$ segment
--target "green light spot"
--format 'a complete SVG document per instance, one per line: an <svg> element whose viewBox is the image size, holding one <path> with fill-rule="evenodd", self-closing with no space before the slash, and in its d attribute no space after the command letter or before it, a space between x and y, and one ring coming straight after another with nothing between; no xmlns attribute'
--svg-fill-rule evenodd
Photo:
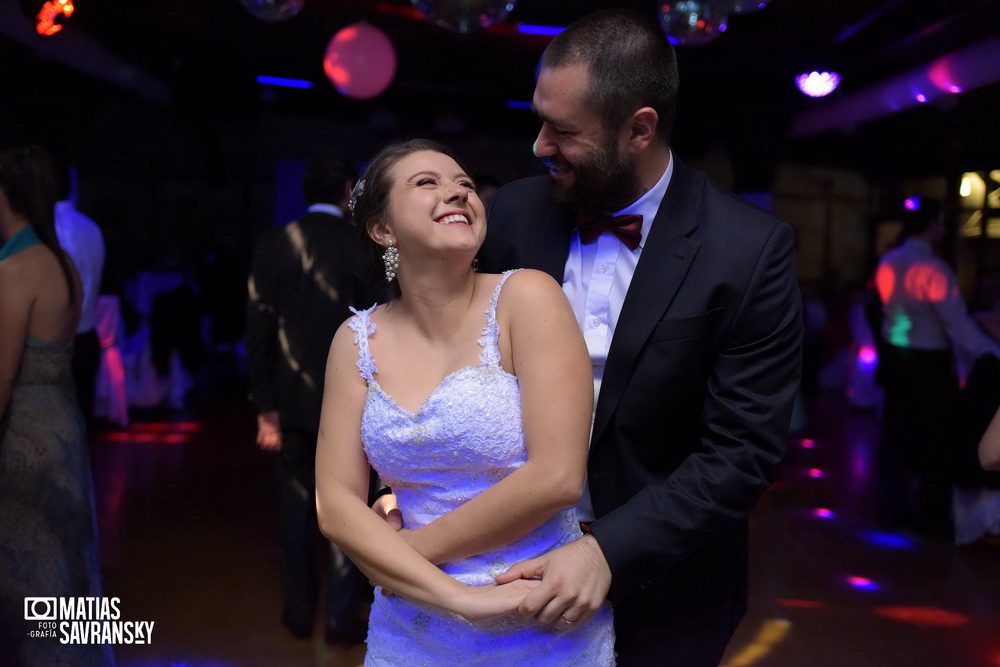
<svg viewBox="0 0 1000 667"><path fill-rule="evenodd" d="M902 312L896 312L893 317L889 335L889 342L895 346L904 347L909 347L909 332L912 328L912 321Z"/></svg>

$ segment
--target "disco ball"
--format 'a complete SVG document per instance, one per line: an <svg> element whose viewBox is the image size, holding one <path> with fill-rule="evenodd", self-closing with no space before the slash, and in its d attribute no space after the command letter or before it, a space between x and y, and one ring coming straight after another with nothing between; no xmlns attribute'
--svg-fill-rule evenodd
<svg viewBox="0 0 1000 667"><path fill-rule="evenodd" d="M679 0L672 2L668 1L661 5L659 12L659 21L669 40L674 44L695 46L710 43L725 30L732 4L731 3L708 0Z"/></svg>
<svg viewBox="0 0 1000 667"><path fill-rule="evenodd" d="M516 6L518 0L411 0L413 5L420 11L429 22L454 32L467 33L486 28L504 19Z"/></svg>
<svg viewBox="0 0 1000 667"><path fill-rule="evenodd" d="M764 8L767 6L770 0L731 0L731 12L737 14L747 14L755 12Z"/></svg>
<svg viewBox="0 0 1000 667"><path fill-rule="evenodd" d="M256 18L269 23L281 22L292 18L298 14L305 4L305 0L239 0L245 10Z"/></svg>

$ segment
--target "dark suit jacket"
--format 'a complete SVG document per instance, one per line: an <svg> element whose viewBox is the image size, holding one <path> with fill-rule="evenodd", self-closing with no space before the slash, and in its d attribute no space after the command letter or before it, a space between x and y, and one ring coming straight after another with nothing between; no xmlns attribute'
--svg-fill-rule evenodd
<svg viewBox="0 0 1000 667"><path fill-rule="evenodd" d="M248 371L251 398L257 412L278 409L284 429L294 429L314 433L318 431L326 363L332 338L340 324L350 315L349 306L368 307L374 303L372 267L362 256L356 228L343 219L323 212L314 212L284 226L263 232L255 243L250 277L246 335Z"/></svg>
<svg viewBox="0 0 1000 667"><path fill-rule="evenodd" d="M587 472L596 519L590 526L614 573L610 598L614 602L619 648L641 656L635 664L715 664L746 607L748 514L770 482L784 452L793 401L800 377L802 322L790 226L712 183L706 176L676 161L672 180L648 234L612 340L597 405ZM547 176L516 181L497 192L490 209L487 241L480 255L480 270L492 272L514 267L543 269L562 282L574 213L550 199Z"/></svg>

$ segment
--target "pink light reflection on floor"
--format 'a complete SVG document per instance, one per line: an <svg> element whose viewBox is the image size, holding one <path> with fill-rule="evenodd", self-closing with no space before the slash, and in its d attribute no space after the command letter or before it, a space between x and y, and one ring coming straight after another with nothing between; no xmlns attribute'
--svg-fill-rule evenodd
<svg viewBox="0 0 1000 667"><path fill-rule="evenodd" d="M966 615L935 607L917 606L882 606L875 609L878 615L895 620L924 626L955 627L968 624L970 620Z"/></svg>

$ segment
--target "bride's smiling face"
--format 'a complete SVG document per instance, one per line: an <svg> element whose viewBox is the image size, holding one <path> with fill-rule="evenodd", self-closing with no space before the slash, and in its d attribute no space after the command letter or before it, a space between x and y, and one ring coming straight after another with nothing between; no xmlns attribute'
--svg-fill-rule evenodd
<svg viewBox="0 0 1000 667"><path fill-rule="evenodd" d="M475 191L475 185L471 177L449 156L431 151L417 151L399 160L391 169L391 188L389 206L390 229L401 254L422 247L435 251L448 249L477 250L484 240L486 231L485 208Z"/></svg>

